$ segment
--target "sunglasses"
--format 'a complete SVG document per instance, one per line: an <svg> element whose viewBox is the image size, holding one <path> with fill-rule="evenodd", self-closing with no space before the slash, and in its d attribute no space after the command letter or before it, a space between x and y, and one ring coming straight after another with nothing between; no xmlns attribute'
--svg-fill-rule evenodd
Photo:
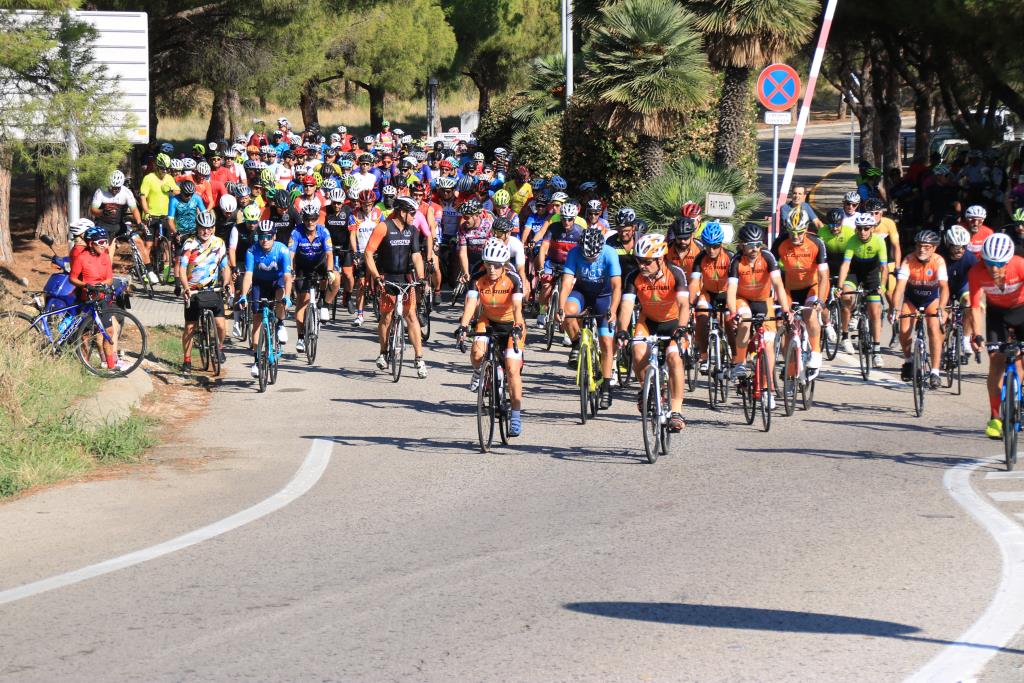
<svg viewBox="0 0 1024 683"><path fill-rule="evenodd" d="M100 240L92 240L91 244L98 247L104 247L108 245L108 240L102 239L98 239Z"/></svg>
<svg viewBox="0 0 1024 683"><path fill-rule="evenodd" d="M200 231L213 231L215 228L212 226L198 226L197 228L197 232Z"/></svg>
<svg viewBox="0 0 1024 683"><path fill-rule="evenodd" d="M1007 265L1007 263L1001 262L992 261L984 258L985 265L992 268L998 268L1003 267Z"/></svg>
<svg viewBox="0 0 1024 683"><path fill-rule="evenodd" d="M858 206L859 204L859 202L845 202L844 200L843 204L845 205L852 206Z"/></svg>
<svg viewBox="0 0 1024 683"><path fill-rule="evenodd" d="M868 232L873 231L874 227L875 226L857 226L856 229L859 232Z"/></svg>
<svg viewBox="0 0 1024 683"><path fill-rule="evenodd" d="M258 237L258 241L272 241L274 240L274 236L272 235L261 235Z"/></svg>
<svg viewBox="0 0 1024 683"><path fill-rule="evenodd" d="M748 249L759 249L763 246L763 242L745 242L742 246Z"/></svg>
<svg viewBox="0 0 1024 683"><path fill-rule="evenodd" d="M485 263L485 267L489 270L500 270L504 268L504 264L494 263Z"/></svg>

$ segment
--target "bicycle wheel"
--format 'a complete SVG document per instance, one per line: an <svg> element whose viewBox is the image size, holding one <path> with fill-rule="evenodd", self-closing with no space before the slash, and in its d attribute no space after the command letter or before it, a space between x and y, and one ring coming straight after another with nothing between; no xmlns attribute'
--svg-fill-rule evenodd
<svg viewBox="0 0 1024 683"><path fill-rule="evenodd" d="M785 416L790 417L795 412L799 365L799 355L800 351L799 344L796 340L791 340L787 346L785 360L782 372L782 391Z"/></svg>
<svg viewBox="0 0 1024 683"><path fill-rule="evenodd" d="M768 369L766 359L759 355L756 363L760 386L759 405L763 431L769 432L771 424L771 411L770 402L772 394L770 383L771 379L771 375Z"/></svg>
<svg viewBox="0 0 1024 683"><path fill-rule="evenodd" d="M390 348L390 357L392 380L394 382L398 382L401 376L404 353L404 347L405 325L404 318L394 313L389 340Z"/></svg>
<svg viewBox="0 0 1024 683"><path fill-rule="evenodd" d="M954 364L953 367L955 372L955 376L953 380L956 395L961 395L962 387L962 368L961 357L963 345L963 327L957 326L955 332L953 344L953 352L951 357Z"/></svg>
<svg viewBox="0 0 1024 683"><path fill-rule="evenodd" d="M509 385L506 377L502 376L499 389L495 393L496 399L496 411L499 430L499 434L502 444L507 445L509 442L509 437L511 417L511 406Z"/></svg>
<svg viewBox="0 0 1024 683"><path fill-rule="evenodd" d="M916 417L922 417L924 410L924 385L928 371L924 366L924 360L922 350L922 344L920 338L915 338L912 356L913 377L912 378L912 390L914 402L914 413Z"/></svg>
<svg viewBox="0 0 1024 683"><path fill-rule="evenodd" d="M85 320L78 332L74 343L77 357L87 371L104 378L121 377L131 373L140 365L148 350L148 339L143 325L131 314L121 309L110 309L112 326L108 332L98 329L94 320ZM103 346L106 341L113 342L116 357L114 368L108 368Z"/></svg>
<svg viewBox="0 0 1024 683"><path fill-rule="evenodd" d="M741 398L744 418L747 425L752 425L755 417L756 410L753 392L753 379L750 377L744 377L739 380L737 387L737 392Z"/></svg>
<svg viewBox="0 0 1024 683"><path fill-rule="evenodd" d="M207 347L213 376L219 376L221 369L221 365L219 353L219 342L217 326L212 311L206 310L204 314L206 321Z"/></svg>
<svg viewBox="0 0 1024 683"><path fill-rule="evenodd" d="M729 400L731 370L732 366L731 359L731 350L727 342L723 337L719 336L718 341L718 353L719 375L716 380L719 390L719 401L720 405L725 403Z"/></svg>
<svg viewBox="0 0 1024 683"><path fill-rule="evenodd" d="M0 327L14 339L25 339L40 351L50 345L43 328L43 320L36 321L34 317L26 313L18 311L5 311L0 313Z"/></svg>
<svg viewBox="0 0 1024 683"><path fill-rule="evenodd" d="M270 346L265 327L257 345L258 392L262 393L265 392L269 381L270 371L270 362L269 358L270 350Z"/></svg>
<svg viewBox="0 0 1024 683"><path fill-rule="evenodd" d="M269 383L274 384L276 383L281 355L281 345L273 326L266 326L264 330L265 335L269 334L269 347L272 351L272 358L268 358L269 368Z"/></svg>
<svg viewBox="0 0 1024 683"><path fill-rule="evenodd" d="M1017 460L1017 444L1018 436L1017 427L1019 419L1019 402L1020 382L1015 372L1008 372L1005 376L1003 391L1003 397L1000 408L1003 427L1004 456L1007 470L1013 470Z"/></svg>
<svg viewBox="0 0 1024 683"><path fill-rule="evenodd" d="M660 414L667 417L670 413L669 378L667 372L667 368L663 368L659 384L660 390L660 401L661 407ZM668 419L663 420L659 420L660 432L660 449L661 455L666 455L670 447L672 434L669 430Z"/></svg>
<svg viewBox="0 0 1024 683"><path fill-rule="evenodd" d="M422 300L418 302L418 320L420 324L421 332L421 339L425 342L429 340L431 329L431 312L432 306L430 302L432 298L432 290L429 284L424 287L424 294Z"/></svg>
<svg viewBox="0 0 1024 683"><path fill-rule="evenodd" d="M597 373L601 371L602 365L600 358L600 353L598 344L592 339L590 344L591 350L589 368L591 381L588 385L590 417L595 418L599 409L599 393L598 389L599 385Z"/></svg>
<svg viewBox="0 0 1024 683"><path fill-rule="evenodd" d="M953 355L955 347L953 343L955 335L955 330L947 330L944 336L941 353L941 359L940 368L943 374L943 382L946 389L951 388L955 378L955 371ZM957 353L957 361L959 356Z"/></svg>
<svg viewBox="0 0 1024 683"><path fill-rule="evenodd" d="M720 362L718 344L716 335L710 335L708 345L708 361L707 380L709 400L709 406L713 409L717 409L719 401Z"/></svg>
<svg viewBox="0 0 1024 683"><path fill-rule="evenodd" d="M311 365L315 362L319 319L315 292L311 291L303 322L303 328L305 352L307 361L307 365Z"/></svg>
<svg viewBox="0 0 1024 683"><path fill-rule="evenodd" d="M618 381L620 387L626 387L629 383L632 370L632 357L628 344L622 348L617 350L615 360L615 370Z"/></svg>
<svg viewBox="0 0 1024 683"><path fill-rule="evenodd" d="M693 344L692 339L690 339L685 354L681 355L685 365L685 372L687 391L692 393L696 390L698 374L698 359Z"/></svg>
<svg viewBox="0 0 1024 683"><path fill-rule="evenodd" d="M558 298L560 295L559 288L557 285L552 288L552 293L549 301L548 312L545 327L545 350L550 350L558 327L556 316L558 309Z"/></svg>
<svg viewBox="0 0 1024 683"><path fill-rule="evenodd" d="M660 419L658 413L658 397L656 391L654 369L649 367L645 372L641 393L642 399L642 417L643 435L645 451L648 462L652 464L658 459L660 447Z"/></svg>
<svg viewBox="0 0 1024 683"><path fill-rule="evenodd" d="M208 345L209 333L207 319L207 312L203 310L194 332L193 339L193 344L199 354L200 361L199 364L203 372L209 371L211 360Z"/></svg>
<svg viewBox="0 0 1024 683"><path fill-rule="evenodd" d="M865 313L859 317L857 326L858 334L858 346L857 346L859 366L861 375L864 380L868 380L871 368L871 341L868 322Z"/></svg>
<svg viewBox="0 0 1024 683"><path fill-rule="evenodd" d="M589 412L589 388L590 366L590 356L589 339L581 341L578 353L576 377L576 382L578 387L580 402L580 410L581 424L585 425L587 421Z"/></svg>
<svg viewBox="0 0 1024 683"><path fill-rule="evenodd" d="M812 380L808 382L804 381L800 386L802 401L803 410L810 410L813 404L816 380Z"/></svg>
<svg viewBox="0 0 1024 683"><path fill-rule="evenodd" d="M840 313L840 306L838 300L834 299L828 303L829 321L828 325L823 324L821 334L822 351L826 359L830 361L834 360L838 352L839 345L841 320ZM826 330L829 327L835 332L835 342L830 344Z"/></svg>
<svg viewBox="0 0 1024 683"><path fill-rule="evenodd" d="M480 373L481 380L477 390L477 416L478 438L481 452L485 453L489 451L492 443L495 425L494 396L493 386L494 380L494 369L490 358L485 358L480 367Z"/></svg>

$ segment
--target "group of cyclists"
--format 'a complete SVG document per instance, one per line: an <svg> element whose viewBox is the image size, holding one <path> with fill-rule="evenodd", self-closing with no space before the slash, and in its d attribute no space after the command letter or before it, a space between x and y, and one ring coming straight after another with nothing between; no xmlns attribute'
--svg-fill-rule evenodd
<svg viewBox="0 0 1024 683"><path fill-rule="evenodd" d="M492 342L503 348L511 399L510 436L522 433L522 374L528 315L541 327L557 325L574 367L579 353L580 315L597 316L600 408L612 406L618 349L629 348L635 377L641 377L649 360L648 335L661 337L670 379L669 431L682 431L686 363L707 374L710 316L721 316L727 332L733 379L744 378L755 331L763 336L766 363L773 369L775 336L799 316L811 339L807 367L812 379L822 367L822 340L853 353L849 330L856 297L862 296L869 327L872 366L882 368L883 309L888 311L903 350L902 380L910 381L911 314L927 314L932 386L938 387L943 336L951 305L966 309L963 356L986 348L992 353L988 380L992 411L985 434L999 439L999 348L1011 332L1024 341L1024 211L1017 211L1007 229L996 231L985 225L986 208L969 204L956 223L919 230L906 256L878 183L879 169L865 168L863 182L820 219L806 202L804 188L795 188L791 202L782 208L778 233L750 221L737 229L703 217L699 203L687 201L664 233L650 228L629 206L610 210L595 181L581 183L570 198L568 183L558 175L538 179L500 147L488 158L466 142L423 144L386 123L379 134L356 139L343 126L328 134L315 125L297 134L282 117L277 129L179 151L166 142L146 154L137 202L120 170L93 196L90 220L76 221L71 234L87 247L112 245L114 236L134 240L150 281L171 283L185 303L184 368L191 370L191 338L202 311L214 312L222 356L225 337L240 336L239 310L273 304L278 342L287 345L286 317L294 309L298 352L303 351L304 316L313 315L326 322L338 306L350 310L352 326L365 325L366 312L374 303L380 348L375 366L386 370L386 332L400 295L418 378L426 378L419 299L448 287L465 302L455 333L459 343L471 338L472 389L481 382L477 369ZM827 302L833 292L842 302L839 324L830 320ZM316 311L307 305L312 286L323 295ZM255 355L262 326L254 326L250 341ZM228 308L236 321L228 333Z"/></svg>

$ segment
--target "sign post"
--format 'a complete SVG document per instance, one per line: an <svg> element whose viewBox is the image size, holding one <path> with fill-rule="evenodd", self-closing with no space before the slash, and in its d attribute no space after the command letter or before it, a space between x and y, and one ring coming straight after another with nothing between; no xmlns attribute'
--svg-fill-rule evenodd
<svg viewBox="0 0 1024 683"><path fill-rule="evenodd" d="M796 104L800 91L800 80L795 70L786 64L777 63L766 67L760 74L757 81L757 90L758 100L766 108L765 122L773 127L773 172L772 177L773 197L778 197L779 141L779 125L788 125L791 121L790 109ZM773 201L773 211L768 243L770 247L778 231L778 212L774 210L774 199Z"/></svg>

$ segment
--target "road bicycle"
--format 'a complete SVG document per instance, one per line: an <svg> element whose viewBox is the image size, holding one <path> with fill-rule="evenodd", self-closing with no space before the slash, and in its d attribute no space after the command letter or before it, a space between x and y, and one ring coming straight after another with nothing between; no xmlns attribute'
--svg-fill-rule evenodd
<svg viewBox="0 0 1024 683"><path fill-rule="evenodd" d="M615 370L619 386L626 387L632 379L633 361L631 349L629 345L621 345L617 347L615 355ZM634 334L639 315L639 306L634 306L628 329L624 330L631 338Z"/></svg>
<svg viewBox="0 0 1024 683"><path fill-rule="evenodd" d="M220 375L221 365L219 351L220 346L216 321L213 311L209 309L203 309L199 317L193 337L193 343L200 356L200 365L204 371L211 371L214 376ZM218 287L208 291L222 295L222 288ZM187 306L191 305L192 299L200 293L194 291L189 299Z"/></svg>
<svg viewBox="0 0 1024 683"><path fill-rule="evenodd" d="M565 319L576 319L580 321L579 341L575 383L579 390L581 424L586 424L588 418L595 418L599 407L599 396L598 389L603 380L601 376L601 355L600 346L597 339L597 323L601 316L597 316L585 311L581 314L564 316Z"/></svg>
<svg viewBox="0 0 1024 683"><path fill-rule="evenodd" d="M268 384L272 385L276 382L281 354L280 345L276 332L277 320L273 310L278 302L262 298L258 301L261 311L261 331L256 350L258 374L258 391L261 393L265 392Z"/></svg>
<svg viewBox="0 0 1024 683"><path fill-rule="evenodd" d="M432 261L428 261L425 265L425 280L417 288L417 316L421 330L421 337L424 342L428 341L431 333L431 315L433 311L434 301L433 280L434 266Z"/></svg>
<svg viewBox="0 0 1024 683"><path fill-rule="evenodd" d="M113 289L106 286L88 286L88 301L46 309L34 317L18 310L0 313L0 318L16 337L26 339L40 351L56 355L71 351L87 371L100 377L109 378L126 376L138 368L148 351L148 340L145 328L135 316L120 308L107 306L105 302L113 296ZM117 361L113 368L108 367L104 345L113 345ZM103 322L103 313L111 316L111 324L108 329Z"/></svg>
<svg viewBox="0 0 1024 683"><path fill-rule="evenodd" d="M560 296L563 267L559 265L552 266L552 285L544 331L544 338L545 350L550 350L556 335L560 330L560 325L558 321L558 315L560 312Z"/></svg>
<svg viewBox="0 0 1024 683"><path fill-rule="evenodd" d="M124 231L115 240L120 239L128 244L131 254L131 260L130 273L140 288L146 292L146 297L152 299L155 293L154 284L149 280L147 268L135 240L136 236L141 239L149 236L148 230L143 225L135 226L128 220L124 224Z"/></svg>
<svg viewBox="0 0 1024 683"><path fill-rule="evenodd" d="M964 340L963 309L959 301L947 306L948 315L945 327L941 363L941 368L944 373L946 388L951 388L955 385L955 394L960 396L962 388L962 369L965 356L963 349Z"/></svg>
<svg viewBox="0 0 1024 683"><path fill-rule="evenodd" d="M856 297L851 311L851 324L856 332L856 352L858 357L860 372L863 379L868 381L872 365L872 353L871 344L872 340L866 306L865 291L859 286L855 291L843 292L840 296L851 296Z"/></svg>
<svg viewBox="0 0 1024 683"><path fill-rule="evenodd" d="M766 322L783 320L784 316L768 317L761 315L756 315L750 318L737 319L738 322L750 322L752 326L750 340L748 344L748 365L752 362L753 368L737 380L737 391L741 398L745 421L749 425L753 424L756 414L760 412L762 431L769 432L771 424L771 374L768 367L764 337L764 326Z"/></svg>
<svg viewBox="0 0 1024 683"><path fill-rule="evenodd" d="M999 344L999 351L1005 355L1006 365L1000 395L1000 418L1002 422L1002 434L1006 469L1011 472L1015 467L1017 460L1018 435L1021 429L1022 417L1021 413L1024 408L1024 387L1022 387L1018 366L1022 354L1021 343L1015 341Z"/></svg>
<svg viewBox="0 0 1024 683"><path fill-rule="evenodd" d="M310 285L308 294L309 298L303 321L303 335L307 365L311 365L315 362L317 350L319 333L321 325L319 310L320 303L319 296L319 282L315 281Z"/></svg>
<svg viewBox="0 0 1024 683"><path fill-rule="evenodd" d="M823 323L821 327L821 346L823 355L828 362L834 360L838 352L843 331L841 321L841 308L839 290L834 281L829 291L829 295L823 307L828 313L829 321L827 325ZM829 341L829 336L827 332L829 328L833 330L835 343Z"/></svg>
<svg viewBox="0 0 1024 683"><path fill-rule="evenodd" d="M795 411L797 390L800 391L803 410L809 410L812 406L816 380L810 376L807 365L811 354L810 337L801 313L809 307L794 305L792 309L792 322L786 324L782 353L776 356L776 381L782 384L782 394L785 416L792 416Z"/></svg>
<svg viewBox="0 0 1024 683"><path fill-rule="evenodd" d="M912 343L912 386L914 401L914 413L916 417L920 417L924 414L925 398L925 392L929 384L931 364L926 336L925 317L936 317L936 314L928 314L922 309L914 313L897 316L897 319L910 318L914 320L914 333Z"/></svg>
<svg viewBox="0 0 1024 683"><path fill-rule="evenodd" d="M405 299L409 291L419 284L415 282L399 282L383 281L382 291L390 289L396 292L396 301L386 337L385 357L392 377L392 382L398 382L401 376L406 339L406 323L404 317L404 311Z"/></svg>
<svg viewBox="0 0 1024 683"><path fill-rule="evenodd" d="M502 444L508 445L511 422L511 405L510 390L504 369L504 347L498 343L504 336L489 329L487 333L488 349L478 369L480 381L477 387L477 426L479 446L484 454L492 447L496 425ZM518 337L522 331L517 327L513 327L511 337L514 353L519 354ZM461 338L458 343L459 352L466 352L465 338Z"/></svg>
<svg viewBox="0 0 1024 683"><path fill-rule="evenodd" d="M723 318L726 311L724 306L718 305L709 313L707 346L708 358L707 382L708 386L710 407L714 409L728 401L732 365L729 343L724 331Z"/></svg>
<svg viewBox="0 0 1024 683"><path fill-rule="evenodd" d="M694 392L696 388L698 373L699 354L694 343L694 325L691 323L680 329L684 330L682 339L678 342L680 357L683 362L687 392Z"/></svg>
<svg viewBox="0 0 1024 683"><path fill-rule="evenodd" d="M665 361L665 346L672 340L671 336L652 335L644 337L632 337L633 342L644 342L647 346L647 366L644 373L640 397L644 446L648 462L652 464L662 455L667 454L671 444L672 434L668 425L670 414L670 383L667 363Z"/></svg>

